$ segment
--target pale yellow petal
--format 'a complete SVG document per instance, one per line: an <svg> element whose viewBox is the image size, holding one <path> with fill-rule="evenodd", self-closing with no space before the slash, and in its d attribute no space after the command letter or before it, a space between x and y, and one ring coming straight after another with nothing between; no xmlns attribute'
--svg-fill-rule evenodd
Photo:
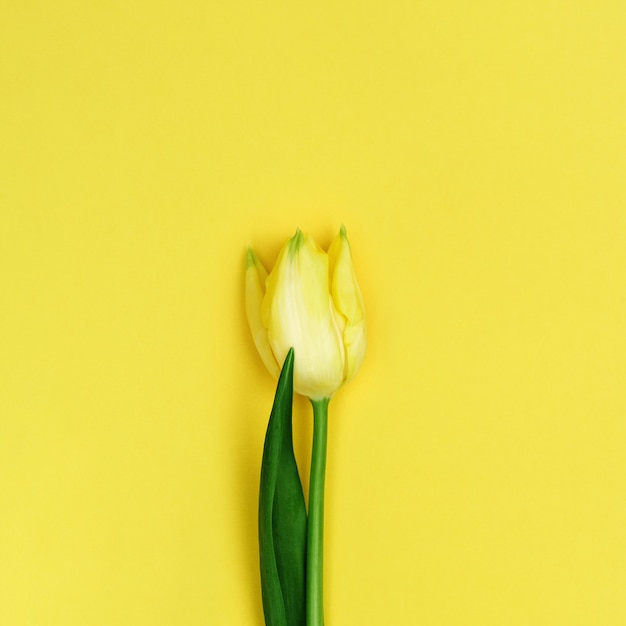
<svg viewBox="0 0 626 626"><path fill-rule="evenodd" d="M284 247L275 266L267 280L267 292L264 300L263 317L267 326L270 345L279 362L284 359L290 347L294 347L294 387L297 392L314 399L329 397L342 385L344 374L344 348L330 296L328 280L328 257L310 238L299 231Z"/></svg>
<svg viewBox="0 0 626 626"><path fill-rule="evenodd" d="M247 317L255 345L264 363L272 375L277 379L280 369L269 344L267 329L263 324L261 315L262 303L265 293L265 283L267 276L267 271L252 249L249 247L246 262L245 291L245 304Z"/></svg>
<svg viewBox="0 0 626 626"><path fill-rule="evenodd" d="M346 354L345 382L349 381L358 371L364 359L367 345L367 328L364 318L361 321L354 324L347 324L343 335Z"/></svg>
<svg viewBox="0 0 626 626"><path fill-rule="evenodd" d="M345 379L349 380L358 370L364 358L367 342L367 334L362 296L355 274L350 247L343 225L339 234L333 242L329 250L331 285L331 292L334 304L337 310L346 320L343 337L346 353Z"/></svg>

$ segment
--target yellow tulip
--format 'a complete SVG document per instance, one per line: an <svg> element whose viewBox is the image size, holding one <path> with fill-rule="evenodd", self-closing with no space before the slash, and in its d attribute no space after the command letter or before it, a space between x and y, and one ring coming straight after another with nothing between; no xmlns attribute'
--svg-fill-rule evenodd
<svg viewBox="0 0 626 626"><path fill-rule="evenodd" d="M310 237L299 230L284 246L272 271L268 273L252 249L248 249L246 276L246 311L255 344L267 368L277 378L283 362L290 348L294 348L294 390L314 400L329 398L357 372L364 358L367 336L362 297L355 275L350 248L343 226L326 254Z"/></svg>

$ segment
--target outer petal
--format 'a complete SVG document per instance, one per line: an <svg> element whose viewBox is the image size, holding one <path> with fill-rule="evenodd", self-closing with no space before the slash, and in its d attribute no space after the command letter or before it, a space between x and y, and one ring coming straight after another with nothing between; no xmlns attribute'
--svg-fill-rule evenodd
<svg viewBox="0 0 626 626"><path fill-rule="evenodd" d="M331 292L334 304L338 311L346 320L343 337L346 353L345 381L349 380L359 369L364 358L367 342L367 334L363 302L361 293L354 270L350 246L347 237L345 227L342 226L339 234L331 245L328 255L330 260Z"/></svg>
<svg viewBox="0 0 626 626"><path fill-rule="evenodd" d="M252 249L249 247L246 262L245 297L246 313L254 342L266 367L274 377L278 378L280 369L269 344L267 329L263 324L261 315L262 303L265 292L265 283L267 276L267 271Z"/></svg>
<svg viewBox="0 0 626 626"><path fill-rule="evenodd" d="M295 235L284 247L275 266L267 280L267 292L263 304L262 317L268 329L269 342L278 361L282 362L291 346L295 354L294 387L297 392L313 399L329 398L341 385L344 378L344 348L329 291L328 257L309 236L304 236L298 229Z"/></svg>

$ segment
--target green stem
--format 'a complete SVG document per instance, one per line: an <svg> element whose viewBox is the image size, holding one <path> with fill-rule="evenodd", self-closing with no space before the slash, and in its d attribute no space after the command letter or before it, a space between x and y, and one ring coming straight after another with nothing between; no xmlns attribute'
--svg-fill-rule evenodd
<svg viewBox="0 0 626 626"><path fill-rule="evenodd" d="M327 422L329 397L321 400L311 400L314 414L314 425L309 494L309 502L307 544L306 612L306 626L323 626L323 535L324 513L324 491L327 439Z"/></svg>

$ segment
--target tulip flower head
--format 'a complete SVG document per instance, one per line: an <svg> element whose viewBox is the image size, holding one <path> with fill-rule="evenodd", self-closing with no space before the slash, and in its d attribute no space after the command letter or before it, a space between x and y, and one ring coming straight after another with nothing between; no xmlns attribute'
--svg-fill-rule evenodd
<svg viewBox="0 0 626 626"><path fill-rule="evenodd" d="M345 229L343 226L328 251L324 252L311 237L299 231L283 246L273 270L269 274L252 249L248 250L246 276L246 311L255 344L268 370L277 378L283 362L290 348L294 348L294 390L314 400L329 398L357 372L364 358L367 336L362 298L353 267L351 252Z"/></svg>

